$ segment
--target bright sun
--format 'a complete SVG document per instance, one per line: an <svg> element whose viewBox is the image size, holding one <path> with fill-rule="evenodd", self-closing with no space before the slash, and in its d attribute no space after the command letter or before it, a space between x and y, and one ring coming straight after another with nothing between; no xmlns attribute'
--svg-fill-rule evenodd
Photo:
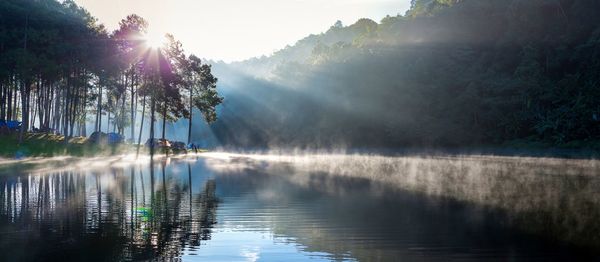
<svg viewBox="0 0 600 262"><path fill-rule="evenodd" d="M164 34L149 31L144 38L146 44L149 48L156 49L162 47L166 43L166 39L164 35Z"/></svg>

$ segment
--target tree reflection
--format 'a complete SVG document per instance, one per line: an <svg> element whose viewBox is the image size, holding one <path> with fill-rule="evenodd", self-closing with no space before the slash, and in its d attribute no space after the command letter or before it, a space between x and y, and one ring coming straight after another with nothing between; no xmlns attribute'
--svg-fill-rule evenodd
<svg viewBox="0 0 600 262"><path fill-rule="evenodd" d="M192 185L192 169L188 166L188 179L184 180L175 179L172 175L166 172L168 163L158 163L161 173L155 172L156 165L153 161L145 170L140 167L112 168L107 170L66 172L17 176L0 176L0 232L11 232L0 238L0 249L5 259L11 261L35 260L43 256L53 256L57 259L94 261L118 260L170 259L180 257L187 248L200 246L202 240L210 240L212 228L216 222L216 212L218 200L215 194L216 184L214 180L208 180ZM161 176L158 180L155 175Z"/></svg>

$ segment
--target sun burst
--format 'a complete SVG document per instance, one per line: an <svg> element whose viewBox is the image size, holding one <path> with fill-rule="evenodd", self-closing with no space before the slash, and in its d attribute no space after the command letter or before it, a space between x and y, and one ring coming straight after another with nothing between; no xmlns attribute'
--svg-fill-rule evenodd
<svg viewBox="0 0 600 262"><path fill-rule="evenodd" d="M162 47L165 45L166 41L165 35L160 33L150 31L145 35L144 40L147 47L153 49L157 49Z"/></svg>

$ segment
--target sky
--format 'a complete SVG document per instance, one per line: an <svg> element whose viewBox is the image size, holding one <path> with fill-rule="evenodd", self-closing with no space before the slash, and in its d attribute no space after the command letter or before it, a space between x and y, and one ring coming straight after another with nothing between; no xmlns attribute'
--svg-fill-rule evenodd
<svg viewBox="0 0 600 262"><path fill-rule="evenodd" d="M370 18L378 22L387 15L403 14L410 6L410 0L209 0L74 0L89 11L111 30L115 29L121 19L132 13L138 14L148 20L151 34L156 35L170 33L183 43L186 52L200 57L229 62L242 60L263 55L268 55L311 34L324 32L339 19L345 25L349 25L361 18Z"/></svg>

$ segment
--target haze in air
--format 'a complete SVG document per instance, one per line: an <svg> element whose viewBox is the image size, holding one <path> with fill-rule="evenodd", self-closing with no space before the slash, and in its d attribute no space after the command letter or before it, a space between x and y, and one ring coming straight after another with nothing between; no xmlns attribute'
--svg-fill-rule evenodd
<svg viewBox="0 0 600 262"><path fill-rule="evenodd" d="M6 261L145 261L149 260L214 261L345 261L548 260L598 260L599 201L595 188L599 180L600 94L598 90L600 3L590 0L476 0L228 1L6 0L0 2L0 233L0 254Z"/></svg>

